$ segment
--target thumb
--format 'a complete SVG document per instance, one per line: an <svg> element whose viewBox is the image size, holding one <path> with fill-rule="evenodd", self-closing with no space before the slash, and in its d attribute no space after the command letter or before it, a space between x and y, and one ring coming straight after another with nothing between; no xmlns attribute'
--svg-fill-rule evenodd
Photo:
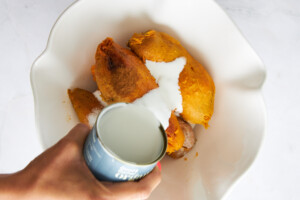
<svg viewBox="0 0 300 200"><path fill-rule="evenodd" d="M88 135L90 131L90 128L84 124L83 123L79 123L73 128L71 130L65 137L65 139L70 140L79 145L77 146L83 147L85 140Z"/></svg>

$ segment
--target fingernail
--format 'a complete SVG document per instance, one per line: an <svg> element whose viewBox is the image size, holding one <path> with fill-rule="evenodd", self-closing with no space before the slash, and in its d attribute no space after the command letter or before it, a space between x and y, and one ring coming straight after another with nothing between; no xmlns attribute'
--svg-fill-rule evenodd
<svg viewBox="0 0 300 200"><path fill-rule="evenodd" d="M157 166L161 172L161 163L159 162L157 162Z"/></svg>

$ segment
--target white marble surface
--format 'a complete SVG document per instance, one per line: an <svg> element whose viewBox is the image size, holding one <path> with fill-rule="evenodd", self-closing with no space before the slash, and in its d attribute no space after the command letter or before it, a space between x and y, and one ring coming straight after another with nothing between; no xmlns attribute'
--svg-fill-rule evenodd
<svg viewBox="0 0 300 200"><path fill-rule="evenodd" d="M255 163L248 173L234 188L228 199L233 200L264 200L268 199L277 200L287 199L292 200L300 199L300 114L300 58L300 0L217 0L237 25L264 62L267 69L267 79L263 88L264 95L268 111L268 128L263 147ZM35 58L44 50L50 30L55 21L62 11L74 1L70 0L0 0L0 143L0 173L9 173L22 169L31 160L42 151L35 130L33 107L33 100L31 91L29 75L31 65Z"/></svg>
<svg viewBox="0 0 300 200"><path fill-rule="evenodd" d="M229 198L239 200L258 200L281 200L285 199L292 200L300 199L300 117L299 113L300 109L300 7L300 1L296 0L266 0L262 1L256 0L216 0L232 18L261 58L265 63L267 70L267 78L263 90L268 112L268 126L263 146L257 160L252 168L245 178L237 185Z"/></svg>

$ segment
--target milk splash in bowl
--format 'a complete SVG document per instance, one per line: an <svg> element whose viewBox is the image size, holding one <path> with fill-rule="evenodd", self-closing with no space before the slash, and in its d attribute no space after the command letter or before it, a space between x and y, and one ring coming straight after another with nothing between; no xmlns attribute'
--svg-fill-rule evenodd
<svg viewBox="0 0 300 200"><path fill-rule="evenodd" d="M174 61L170 62L155 62L147 60L145 64L149 70L151 74L156 80L159 86L158 88L152 90L146 94L142 97L134 101L133 104L138 105L142 105L150 109L161 123L165 130L169 125L169 119L171 115L171 112L175 110L178 114L182 112L182 98L179 87L178 82L179 76L184 67L186 63L186 57L178 57Z"/></svg>

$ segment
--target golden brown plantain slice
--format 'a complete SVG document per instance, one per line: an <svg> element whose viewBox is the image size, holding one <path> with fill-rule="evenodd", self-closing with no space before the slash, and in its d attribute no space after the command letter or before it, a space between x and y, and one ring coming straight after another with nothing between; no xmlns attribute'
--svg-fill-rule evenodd
<svg viewBox="0 0 300 200"><path fill-rule="evenodd" d="M68 94L71 101L74 109L78 117L79 121L91 127L91 126L88 119L89 114L90 114L96 111L99 112L103 109L103 107L97 99L92 93L88 91L83 89L76 88L72 90L68 89Z"/></svg>
<svg viewBox="0 0 300 200"><path fill-rule="evenodd" d="M179 77L179 84L182 97L182 101L183 111L181 115L185 120L195 124L202 124L206 127L208 126L208 122L213 114L214 106L214 101L215 87L212 79L208 73L201 64L190 55L179 42L167 34L151 30L144 33L134 34L129 41L128 45L143 61L148 60L159 62L169 62L175 60L176 58L184 56L186 58L187 62Z"/></svg>
<svg viewBox="0 0 300 200"><path fill-rule="evenodd" d="M92 70L95 78L103 100L109 104L117 102L131 102L136 99L141 97L149 91L153 89L158 87L153 76L152 76L147 68L144 64L134 53L127 49L123 48L114 42L111 38L107 38L99 45L95 56L96 60L96 66Z"/></svg>

